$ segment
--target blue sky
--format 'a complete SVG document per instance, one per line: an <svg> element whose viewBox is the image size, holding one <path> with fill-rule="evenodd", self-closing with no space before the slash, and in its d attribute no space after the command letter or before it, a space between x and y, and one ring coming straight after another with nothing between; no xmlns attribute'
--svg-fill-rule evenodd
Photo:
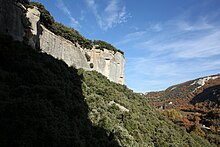
<svg viewBox="0 0 220 147"><path fill-rule="evenodd" d="M157 91L162 90L172 85L203 76L220 73L220 0L55 0L51 1L45 0L35 0L44 4L54 17L56 21L60 22L67 26L72 27L79 31L82 35L89 39L96 40L100 39L108 42L125 52L126 63L125 72L126 85L130 88L137 92Z"/></svg>

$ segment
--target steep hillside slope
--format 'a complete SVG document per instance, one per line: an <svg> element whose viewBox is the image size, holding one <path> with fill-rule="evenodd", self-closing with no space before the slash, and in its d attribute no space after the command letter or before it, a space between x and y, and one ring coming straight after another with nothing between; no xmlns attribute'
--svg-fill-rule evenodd
<svg viewBox="0 0 220 147"><path fill-rule="evenodd" d="M201 136L208 138L210 141L220 145L220 75L214 75L212 76L204 77L182 83L182 84L175 85L168 88L164 91L156 92L151 92L145 95L151 103L157 108L166 109L162 113L168 116L172 120L176 123L187 128L188 131L195 131Z"/></svg>
<svg viewBox="0 0 220 147"><path fill-rule="evenodd" d="M104 76L94 71L87 71L79 70L69 67L62 61L55 59L51 56L36 51L18 42L12 42L10 38L8 39L0 37L0 100L0 147L9 146L27 147L36 146L185 146L207 146L211 146L208 142L193 134L189 134L183 129L169 121L152 108L146 101L144 97L134 93L125 86L111 82Z"/></svg>
<svg viewBox="0 0 220 147"><path fill-rule="evenodd" d="M108 137L104 129L93 126L90 120L88 120L88 105L84 102L84 98L81 87L82 77L77 74L77 70L73 68L69 68L63 61L57 60L46 54L39 53L34 50L33 49L18 42L12 42L11 39L6 39L1 37L0 40L0 119L0 146L3 147L9 146L26 147L61 146L71 146L75 145L80 146L91 146L95 145L106 146L117 146L117 143L112 139Z"/></svg>

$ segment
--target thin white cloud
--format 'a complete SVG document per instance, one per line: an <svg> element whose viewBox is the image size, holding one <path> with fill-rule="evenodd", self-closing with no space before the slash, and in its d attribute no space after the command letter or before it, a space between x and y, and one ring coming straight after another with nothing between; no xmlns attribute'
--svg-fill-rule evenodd
<svg viewBox="0 0 220 147"><path fill-rule="evenodd" d="M129 62L127 63L131 68L130 68L126 71L132 73L137 73L137 75L144 75L149 79L153 77L155 78L164 77L171 77L180 76L194 73L207 71L216 70L220 69L220 59L212 59L192 60L182 61L180 62L176 60L172 60L172 61L166 59L150 57L148 58L139 57L141 58L136 57L138 58L128 58Z"/></svg>
<svg viewBox="0 0 220 147"><path fill-rule="evenodd" d="M94 15L96 18L98 24L101 29L106 31L107 30L119 24L126 22L129 16L126 11L126 7L124 6L120 6L119 0L111 0L103 10L99 11L98 10L98 5L95 0L86 0L86 2L88 6L92 11Z"/></svg>
<svg viewBox="0 0 220 147"><path fill-rule="evenodd" d="M164 89L172 85L192 79L211 74L216 74L216 72L220 72L220 27L215 23L213 23L202 17L193 21L187 21L187 19L176 19L161 23L150 23L146 30L130 33L124 37L119 45L123 45L124 42L130 45L132 45L125 49L135 52L126 58L126 67L127 65L126 75L130 87L137 91L144 91L144 89L149 89L146 91L151 91L157 89ZM162 29L158 32L151 26L160 26ZM141 32L147 32L142 34Z"/></svg>
<svg viewBox="0 0 220 147"><path fill-rule="evenodd" d="M141 41L136 41L135 46L136 48L146 50L155 56L168 55L173 58L183 58L187 59L196 58L205 58L217 55L220 55L220 29L219 25L215 25L205 19L201 17L201 18L197 20L193 23L189 21L177 19L178 20L171 20L159 25L164 29L159 32L154 33L153 31L148 30L148 34L152 34L145 37L145 41L139 40ZM156 27L159 23L154 23Z"/></svg>
<svg viewBox="0 0 220 147"><path fill-rule="evenodd" d="M210 57L216 55L220 55L220 42L219 44L220 36L220 29L219 31L210 33L211 34L207 34L207 36L203 36L203 37L193 40L195 41L190 41L188 40L183 44L179 46L179 50L176 50L174 53L174 55L177 55L177 57L184 58L193 58Z"/></svg>
<svg viewBox="0 0 220 147"><path fill-rule="evenodd" d="M169 36L165 34L161 34L159 38L150 39L147 41L136 44L137 47L140 48L146 49L146 48L150 51L156 56L156 55L167 54L172 55L173 58L187 58L185 59L195 58L208 57L216 55L220 55L220 41L219 43L220 37L220 30L212 30L210 31L201 33L201 35L196 34L187 34L192 36L186 38L183 36L179 36L173 35L177 38L172 38L172 34L169 35Z"/></svg>
<svg viewBox="0 0 220 147"><path fill-rule="evenodd" d="M63 10L63 12L70 20L70 26L76 28L80 26L79 22L73 17L70 11L64 3L63 0L56 0L58 1L57 6L62 12Z"/></svg>
<svg viewBox="0 0 220 147"><path fill-rule="evenodd" d="M213 29L213 25L212 25L207 22L209 20L206 20L206 17L202 17L200 20L194 23L191 23L185 20L179 20L176 22L175 22L177 26L177 28L178 26L180 30L187 31L196 31L209 29Z"/></svg>
<svg viewBox="0 0 220 147"><path fill-rule="evenodd" d="M216 59L191 60L183 61L177 61L169 60L161 58L147 57L146 58L142 57L138 57L136 58L127 58L126 80L127 79L129 79L129 84L132 83L132 84L128 86L137 91L141 91L143 92L147 90L148 91L161 90L166 88L169 86L183 82L203 76L212 74L216 74L216 71L220 71L220 60L216 58Z"/></svg>
<svg viewBox="0 0 220 147"><path fill-rule="evenodd" d="M81 21L85 20L85 11L81 10L80 15L80 19Z"/></svg>
<svg viewBox="0 0 220 147"><path fill-rule="evenodd" d="M150 29L156 32L159 32L163 30L161 29L163 29L161 24L159 23L155 23L157 24L151 24Z"/></svg>
<svg viewBox="0 0 220 147"><path fill-rule="evenodd" d="M146 36L146 31L135 31L137 32L133 32L126 35L125 36L122 40L116 43L116 45L123 45L128 43L133 42L140 39L144 37L145 34Z"/></svg>

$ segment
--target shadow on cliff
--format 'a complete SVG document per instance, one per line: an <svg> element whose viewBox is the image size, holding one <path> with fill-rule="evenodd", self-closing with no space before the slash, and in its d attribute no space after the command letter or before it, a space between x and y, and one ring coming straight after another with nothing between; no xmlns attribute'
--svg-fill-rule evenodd
<svg viewBox="0 0 220 147"><path fill-rule="evenodd" d="M216 103L214 104L220 105L220 85L215 85L217 86L214 86L207 88L202 92L193 98L190 102L193 104L194 104L202 102L209 101Z"/></svg>
<svg viewBox="0 0 220 147"><path fill-rule="evenodd" d="M11 38L1 36L0 39L0 146L33 147L38 146L45 147L54 146L52 147L67 146L119 146L113 139L112 137L108 137L104 129L98 127L94 127L88 118L88 107L84 100L84 98L81 87L83 77L78 74L76 69L69 67L62 61L54 59L52 56L42 53L40 53L21 43L12 41Z"/></svg>

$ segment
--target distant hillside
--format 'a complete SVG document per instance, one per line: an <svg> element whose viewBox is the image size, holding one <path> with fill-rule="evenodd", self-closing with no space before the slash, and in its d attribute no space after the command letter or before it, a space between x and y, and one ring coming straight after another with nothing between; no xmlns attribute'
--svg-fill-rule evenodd
<svg viewBox="0 0 220 147"><path fill-rule="evenodd" d="M220 75L214 75L212 76L204 77L189 81L179 84L172 86L163 91L155 92L150 92L146 94L146 96L151 102L155 101L155 105L158 107L159 106L165 102L173 101L172 103L172 107L180 107L180 105L187 103L193 104L194 105L201 102L207 102L211 103L217 107L219 107L220 103L220 93L219 89L220 85ZM161 102L161 104L158 103ZM183 101L181 102L178 101Z"/></svg>
<svg viewBox="0 0 220 147"><path fill-rule="evenodd" d="M202 146L206 147L211 145L205 140L192 133L190 134L164 117L160 114L146 102L145 98L133 92L125 86L111 82L104 76L94 71L77 70L68 66L62 61L56 59L51 56L44 53L40 53L21 43L17 42L13 42L10 38L0 37L0 131L0 147L10 146L23 147L46 146L96 146L108 146L110 147L117 146L192 146L197 147Z"/></svg>
<svg viewBox="0 0 220 147"><path fill-rule="evenodd" d="M169 87L165 91L155 92L151 92L145 95L151 103L157 108L164 111L162 113L168 116L172 120L176 123L182 126L185 126L189 132L192 131L196 131L199 135L209 139L210 141L220 145L220 74L200 78ZM196 123L199 125L200 131L196 130L192 127L195 127ZM179 115L176 117L171 115Z"/></svg>

